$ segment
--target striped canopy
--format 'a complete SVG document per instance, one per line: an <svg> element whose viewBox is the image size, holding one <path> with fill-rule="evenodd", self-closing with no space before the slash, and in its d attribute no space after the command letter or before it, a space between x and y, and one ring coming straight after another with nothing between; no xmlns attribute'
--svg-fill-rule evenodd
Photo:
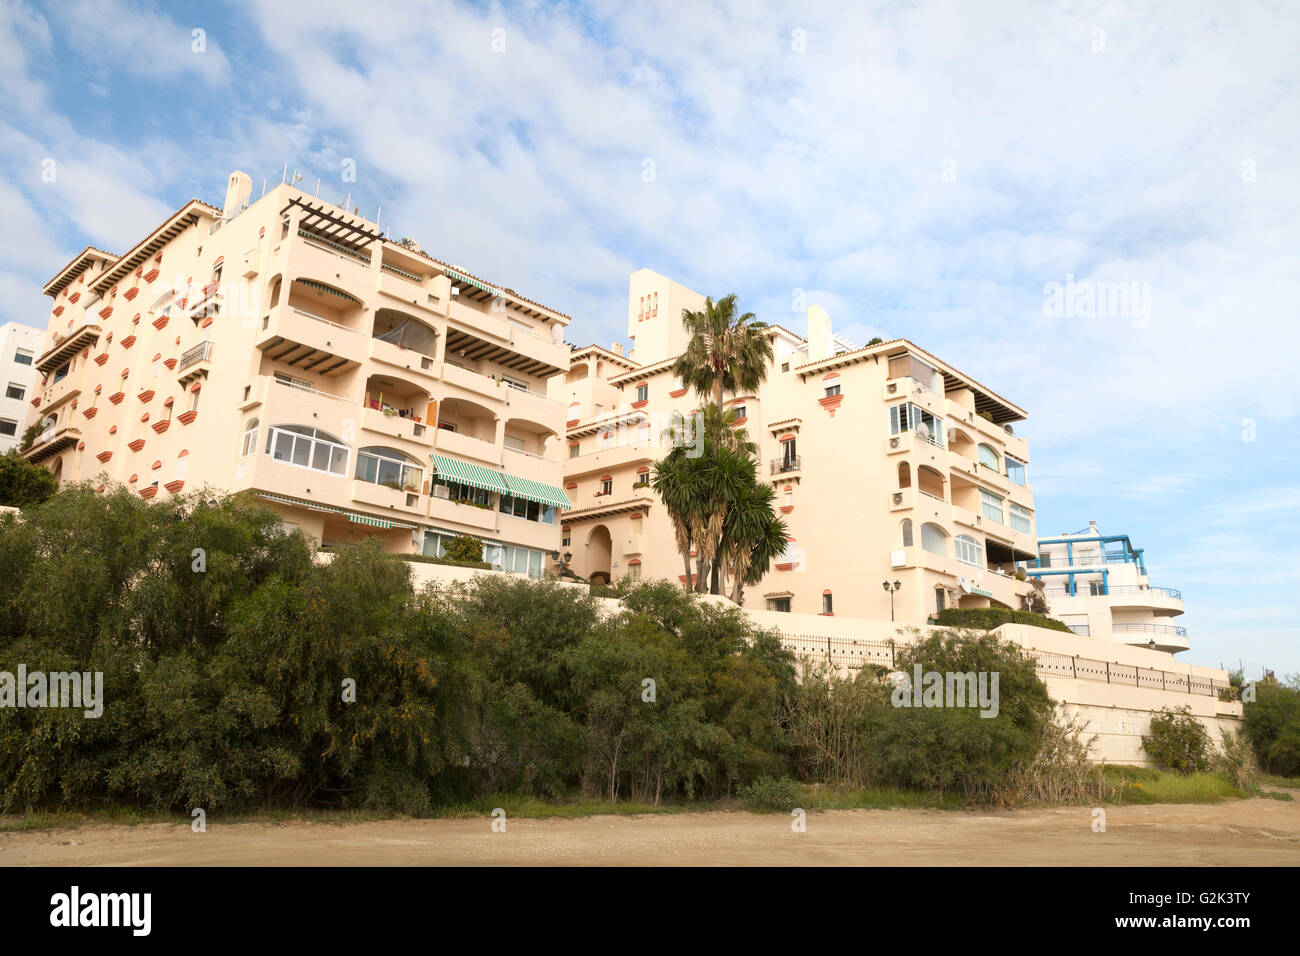
<svg viewBox="0 0 1300 956"><path fill-rule="evenodd" d="M572 506L564 491L560 488L532 480L506 474L504 477L511 496L544 504L551 505L563 510L570 510Z"/></svg>
<svg viewBox="0 0 1300 956"><path fill-rule="evenodd" d="M361 304L359 300L345 292L315 281L307 279L298 278L293 280L309 287L316 291L326 294L333 295L355 304Z"/></svg>
<svg viewBox="0 0 1300 956"><path fill-rule="evenodd" d="M501 290L495 289L480 281L450 268L446 268L445 271L450 278L458 282L464 283L499 297L503 294Z"/></svg>
<svg viewBox="0 0 1300 956"><path fill-rule="evenodd" d="M395 528L413 530L417 529L418 525L405 522L379 518L346 509L306 501L286 496L265 492L258 492L261 498L282 504L314 511L345 516L352 522L384 529Z"/></svg>
<svg viewBox="0 0 1300 956"><path fill-rule="evenodd" d="M499 472L476 465L432 453L431 457L438 475L445 479L499 494L510 494L510 490Z"/></svg>

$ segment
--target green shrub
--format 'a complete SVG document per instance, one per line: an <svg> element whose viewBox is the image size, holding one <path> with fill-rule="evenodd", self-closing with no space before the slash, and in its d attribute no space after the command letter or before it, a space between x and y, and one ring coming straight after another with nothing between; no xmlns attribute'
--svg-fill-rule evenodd
<svg viewBox="0 0 1300 956"><path fill-rule="evenodd" d="M20 455L16 448L0 456L0 505L21 508L47 501L58 489L58 481L50 471L40 465L29 462Z"/></svg>
<svg viewBox="0 0 1300 956"><path fill-rule="evenodd" d="M1057 620L1029 611L1000 608L946 608L935 616L936 623L943 626L979 628L986 630L992 630L1004 624L1014 623L1070 632L1069 626Z"/></svg>
<svg viewBox="0 0 1300 956"><path fill-rule="evenodd" d="M741 792L742 803L750 810L765 812L789 812L799 807L803 797L803 790L797 782L788 777L776 778L764 775L753 782Z"/></svg>
<svg viewBox="0 0 1300 956"><path fill-rule="evenodd" d="M1253 684L1255 700L1244 704L1243 715L1243 733L1251 744L1258 762L1267 773L1287 777L1300 776L1300 679L1292 678L1286 685L1273 680L1263 680Z"/></svg>
<svg viewBox="0 0 1300 956"><path fill-rule="evenodd" d="M466 534L461 534L454 537L446 544L444 557L453 561L472 562L482 562L483 556L483 540L475 536Z"/></svg>
<svg viewBox="0 0 1300 956"><path fill-rule="evenodd" d="M1164 708L1151 719L1151 733L1143 738L1143 747L1158 767L1182 774L1203 772L1209 768L1211 748L1210 738L1202 722L1193 715L1187 705L1177 708Z"/></svg>
<svg viewBox="0 0 1300 956"><path fill-rule="evenodd" d="M471 568L483 570L491 570L492 564L479 560L457 560L447 557L437 557L420 554L399 554L394 556L398 559L411 562Z"/></svg>

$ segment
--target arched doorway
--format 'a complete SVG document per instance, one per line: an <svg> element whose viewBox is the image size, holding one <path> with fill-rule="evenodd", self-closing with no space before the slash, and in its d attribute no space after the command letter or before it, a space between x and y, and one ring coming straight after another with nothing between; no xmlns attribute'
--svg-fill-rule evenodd
<svg viewBox="0 0 1300 956"><path fill-rule="evenodd" d="M612 541L611 535L607 527L602 524L594 527L589 534L587 542L587 557L588 579L595 582L608 584L611 579Z"/></svg>

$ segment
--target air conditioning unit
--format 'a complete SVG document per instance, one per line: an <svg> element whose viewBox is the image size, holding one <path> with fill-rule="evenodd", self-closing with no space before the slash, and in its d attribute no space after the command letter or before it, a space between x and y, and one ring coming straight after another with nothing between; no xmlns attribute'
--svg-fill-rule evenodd
<svg viewBox="0 0 1300 956"><path fill-rule="evenodd" d="M449 488L445 485L434 485L432 491L433 498L449 499Z"/></svg>

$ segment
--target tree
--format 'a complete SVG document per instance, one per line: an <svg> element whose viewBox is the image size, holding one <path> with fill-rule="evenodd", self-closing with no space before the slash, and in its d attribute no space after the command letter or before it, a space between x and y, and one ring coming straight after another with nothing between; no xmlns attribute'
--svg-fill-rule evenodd
<svg viewBox="0 0 1300 956"><path fill-rule="evenodd" d="M768 365L773 359L772 347L766 336L767 324L756 321L753 313L736 314L736 294L730 294L715 302L709 297L703 310L682 310L682 323L691 337L684 352L674 363L673 372L685 384L720 407L725 394L755 390L766 377Z"/></svg>
<svg viewBox="0 0 1300 956"><path fill-rule="evenodd" d="M771 485L755 480L749 481L731 503L723 526L724 555L732 574L732 590L730 598L736 604L743 603L743 586L758 583L774 561L785 549L787 544L786 524L771 510L776 491Z"/></svg>
<svg viewBox="0 0 1300 956"><path fill-rule="evenodd" d="M445 557L450 560L474 562L481 562L483 558L483 543L481 539L472 535L464 534L458 534L449 541L445 547Z"/></svg>
<svg viewBox="0 0 1300 956"><path fill-rule="evenodd" d="M20 508L42 503L58 492L58 480L44 467L27 461L14 449L0 457L0 505Z"/></svg>

